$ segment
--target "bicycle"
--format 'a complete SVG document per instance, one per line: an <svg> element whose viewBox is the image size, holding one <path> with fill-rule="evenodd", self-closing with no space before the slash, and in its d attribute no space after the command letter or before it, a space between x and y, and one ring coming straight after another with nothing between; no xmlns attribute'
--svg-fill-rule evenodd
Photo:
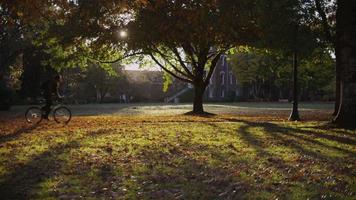
<svg viewBox="0 0 356 200"><path fill-rule="evenodd" d="M70 109L58 101L54 101L56 105L53 108L51 107L50 115L52 112L52 114L53 119L58 123L68 124L71 119L72 115ZM26 110L25 115L26 121L29 123L36 124L40 123L43 119L43 118L45 111L43 110L43 106L31 106Z"/></svg>

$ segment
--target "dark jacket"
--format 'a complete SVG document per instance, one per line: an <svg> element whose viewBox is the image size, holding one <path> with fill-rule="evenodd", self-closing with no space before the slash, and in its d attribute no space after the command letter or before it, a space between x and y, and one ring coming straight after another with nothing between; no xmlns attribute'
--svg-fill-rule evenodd
<svg viewBox="0 0 356 200"><path fill-rule="evenodd" d="M44 98L50 98L53 96L51 95L59 96L59 85L57 81L53 80L48 80L44 82L41 86L43 93Z"/></svg>

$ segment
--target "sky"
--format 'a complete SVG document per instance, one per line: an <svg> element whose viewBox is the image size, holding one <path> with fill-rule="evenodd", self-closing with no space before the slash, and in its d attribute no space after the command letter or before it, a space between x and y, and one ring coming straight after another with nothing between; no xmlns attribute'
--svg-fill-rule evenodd
<svg viewBox="0 0 356 200"><path fill-rule="evenodd" d="M141 66L137 63L131 63L133 64L128 64L125 66L125 70L142 70L155 71L159 71L161 70L158 65L151 66L139 67Z"/></svg>

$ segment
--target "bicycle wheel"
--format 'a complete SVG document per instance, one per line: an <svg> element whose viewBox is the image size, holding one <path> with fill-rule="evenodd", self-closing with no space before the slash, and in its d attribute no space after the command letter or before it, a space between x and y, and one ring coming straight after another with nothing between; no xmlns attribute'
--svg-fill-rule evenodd
<svg viewBox="0 0 356 200"><path fill-rule="evenodd" d="M64 124L68 123L71 119L71 112L68 108L64 106L59 106L61 107L57 107L53 112L53 114L54 120L58 123L64 123Z"/></svg>
<svg viewBox="0 0 356 200"><path fill-rule="evenodd" d="M26 110L25 115L26 121L29 123L37 124L37 123L41 122L42 118L42 111L40 107L37 107L33 106L35 107L30 107Z"/></svg>

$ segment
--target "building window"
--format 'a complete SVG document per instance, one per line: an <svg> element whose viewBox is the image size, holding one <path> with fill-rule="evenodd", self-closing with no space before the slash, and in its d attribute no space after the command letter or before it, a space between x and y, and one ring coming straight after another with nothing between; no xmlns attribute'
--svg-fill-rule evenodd
<svg viewBox="0 0 356 200"><path fill-rule="evenodd" d="M220 74L221 85L224 85L225 81L225 72L221 71Z"/></svg>
<svg viewBox="0 0 356 200"><path fill-rule="evenodd" d="M224 98L225 96L225 92L222 88L221 93L221 97Z"/></svg>
<svg viewBox="0 0 356 200"><path fill-rule="evenodd" d="M232 86L233 83L233 73L231 71L229 74L229 81Z"/></svg>
<svg viewBox="0 0 356 200"><path fill-rule="evenodd" d="M221 56L221 65L224 70L225 60L225 56Z"/></svg>

